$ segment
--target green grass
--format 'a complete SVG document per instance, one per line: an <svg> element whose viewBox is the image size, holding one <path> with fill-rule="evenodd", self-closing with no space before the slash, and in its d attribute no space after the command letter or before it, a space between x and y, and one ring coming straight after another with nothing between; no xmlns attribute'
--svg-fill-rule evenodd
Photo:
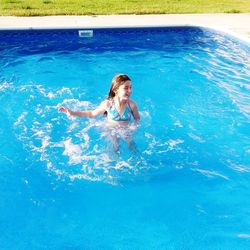
<svg viewBox="0 0 250 250"><path fill-rule="evenodd" d="M250 0L0 0L0 15L29 16L56 15L83 15L118 14L154 14L177 13L250 13Z"/></svg>

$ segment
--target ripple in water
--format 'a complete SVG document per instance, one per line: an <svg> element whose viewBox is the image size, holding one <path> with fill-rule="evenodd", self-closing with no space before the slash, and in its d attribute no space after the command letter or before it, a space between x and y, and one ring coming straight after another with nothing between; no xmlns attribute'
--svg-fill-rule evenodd
<svg viewBox="0 0 250 250"><path fill-rule="evenodd" d="M165 150L158 150L158 155L172 149L182 141L171 140L163 144L157 142L155 137L146 132L144 135L149 146L142 151L135 150L130 152L125 142L121 142L121 151L117 154L113 151L111 142L107 138L105 128L108 129L104 120L90 120L70 117L58 112L58 108L65 105L77 110L93 108L95 105L87 101L80 101L74 98L70 99L65 99L60 103L55 103L65 95L70 96L74 95L70 89L64 87L55 91L46 90L40 85L26 85L15 87L11 84L4 83L1 87L2 90L7 90L16 92L16 94L25 96L29 93L28 97L23 105L31 107L26 111L22 112L17 118L14 126L17 138L21 141L25 149L31 153L36 161L41 161L45 163L48 170L53 172L61 178L68 178L71 180L80 179L84 179L92 181L101 181L116 184L123 180L132 180L144 175L151 169L158 168L157 163L149 163L147 157L155 154L154 148L158 147ZM150 119L148 112L141 112L142 117ZM118 131L120 136L128 131ZM43 107L41 103L47 103Z"/></svg>

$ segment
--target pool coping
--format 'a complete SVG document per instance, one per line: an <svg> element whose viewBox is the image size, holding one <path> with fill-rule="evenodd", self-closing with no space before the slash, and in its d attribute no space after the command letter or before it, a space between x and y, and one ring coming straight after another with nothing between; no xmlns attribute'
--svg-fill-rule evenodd
<svg viewBox="0 0 250 250"><path fill-rule="evenodd" d="M0 30L19 30L42 29L86 29L109 28L123 28L130 27L128 28L137 27L174 27L178 26L189 27L196 27L210 29L228 34L245 42L250 45L250 13L246 13L242 14L174 14L152 15L109 15L87 16L50 16L28 17L0 16Z"/></svg>

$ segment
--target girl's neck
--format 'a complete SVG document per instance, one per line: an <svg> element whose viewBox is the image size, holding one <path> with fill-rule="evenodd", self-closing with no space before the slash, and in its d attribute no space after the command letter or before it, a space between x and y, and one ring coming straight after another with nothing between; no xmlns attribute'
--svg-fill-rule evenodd
<svg viewBox="0 0 250 250"><path fill-rule="evenodd" d="M118 97L114 97L114 100L120 107L126 105L128 102L128 100L122 100Z"/></svg>

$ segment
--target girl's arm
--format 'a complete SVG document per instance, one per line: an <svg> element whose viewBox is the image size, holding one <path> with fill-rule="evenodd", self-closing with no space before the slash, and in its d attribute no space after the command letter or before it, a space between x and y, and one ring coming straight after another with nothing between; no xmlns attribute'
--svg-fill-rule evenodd
<svg viewBox="0 0 250 250"><path fill-rule="evenodd" d="M106 100L102 102L99 107L94 110L82 111L81 112L77 111L73 111L66 107L62 107L58 110L61 112L67 113L72 116L84 117L89 118L94 118L98 116L103 114L105 112L107 104L107 102Z"/></svg>
<svg viewBox="0 0 250 250"><path fill-rule="evenodd" d="M140 116L137 106L135 102L130 100L130 104L132 111L135 123L138 124L140 120Z"/></svg>

